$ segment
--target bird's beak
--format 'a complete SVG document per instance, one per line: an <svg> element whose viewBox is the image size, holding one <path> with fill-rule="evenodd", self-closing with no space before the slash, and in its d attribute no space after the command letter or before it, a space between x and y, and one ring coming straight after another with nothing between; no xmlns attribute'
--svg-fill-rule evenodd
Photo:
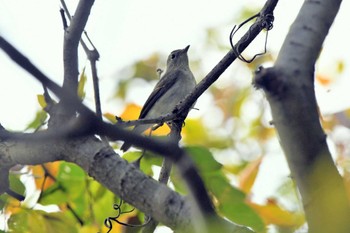
<svg viewBox="0 0 350 233"><path fill-rule="evenodd" d="M182 50L187 53L187 52L189 49L190 45L187 46Z"/></svg>

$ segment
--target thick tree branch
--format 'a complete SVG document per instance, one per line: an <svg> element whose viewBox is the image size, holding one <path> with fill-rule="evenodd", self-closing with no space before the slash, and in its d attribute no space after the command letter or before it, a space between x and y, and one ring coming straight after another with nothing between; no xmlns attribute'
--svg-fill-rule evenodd
<svg viewBox="0 0 350 233"><path fill-rule="evenodd" d="M350 210L343 182L334 164L326 142L326 137L320 124L314 88L314 65L322 47L323 42L338 11L341 1L327 0L319 1L305 1L285 40L274 67L259 72L255 79L255 84L264 90L271 107L273 122L278 132L281 145L287 158L292 175L295 179L301 194L309 227L309 232L323 233L328 232L348 232L350 228L349 218Z"/></svg>
<svg viewBox="0 0 350 233"><path fill-rule="evenodd" d="M96 138L91 136L78 139L60 140L44 140L34 143L34 142L10 140L4 141L0 144L0 165L5 163L9 167L18 164L27 164L34 165L52 161L63 160L75 163L82 167L87 173L124 200L129 203L135 206L142 211L151 215L157 220L174 229L189 231L193 230L194 222L196 218L193 214L193 202L189 199L183 197L166 186L157 182L144 174L133 165L128 163L117 155L111 148ZM244 227L238 227L223 220L219 220L222 225L223 229L230 229L230 232L252 232Z"/></svg>

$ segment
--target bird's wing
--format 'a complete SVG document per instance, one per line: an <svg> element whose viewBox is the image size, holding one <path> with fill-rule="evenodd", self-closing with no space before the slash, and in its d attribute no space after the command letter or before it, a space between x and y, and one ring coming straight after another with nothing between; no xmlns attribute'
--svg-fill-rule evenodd
<svg viewBox="0 0 350 233"><path fill-rule="evenodd" d="M177 79L178 73L179 72L171 72L170 76L166 74L162 77L155 87L153 91L146 101L140 113L139 119L140 119L144 118L156 102L162 96L173 86Z"/></svg>

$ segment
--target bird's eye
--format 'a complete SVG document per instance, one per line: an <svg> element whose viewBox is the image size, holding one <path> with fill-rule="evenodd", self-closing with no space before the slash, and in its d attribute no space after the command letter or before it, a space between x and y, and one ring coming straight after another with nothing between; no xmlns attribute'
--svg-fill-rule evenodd
<svg viewBox="0 0 350 233"><path fill-rule="evenodd" d="M171 57L171 59L174 59L176 56L176 54L172 54Z"/></svg>

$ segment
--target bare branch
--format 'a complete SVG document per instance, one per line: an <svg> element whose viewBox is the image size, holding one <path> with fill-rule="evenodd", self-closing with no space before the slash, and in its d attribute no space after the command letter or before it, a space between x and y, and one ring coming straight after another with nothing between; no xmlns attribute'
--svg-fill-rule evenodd
<svg viewBox="0 0 350 233"><path fill-rule="evenodd" d="M63 57L64 55L64 79L63 88L72 91L72 93L76 93L78 82L78 45L83 31L87 22L90 11L95 0L80 0L75 13L68 27L65 31Z"/></svg>

